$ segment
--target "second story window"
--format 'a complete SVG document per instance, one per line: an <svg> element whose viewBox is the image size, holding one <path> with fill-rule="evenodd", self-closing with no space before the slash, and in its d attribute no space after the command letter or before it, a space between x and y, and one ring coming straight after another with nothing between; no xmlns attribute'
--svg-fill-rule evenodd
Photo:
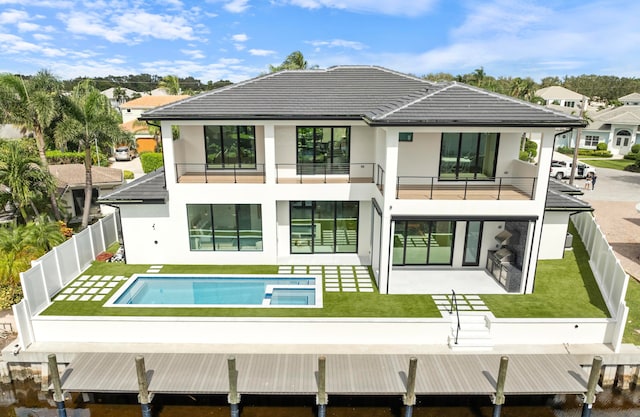
<svg viewBox="0 0 640 417"><path fill-rule="evenodd" d="M205 126L205 139L206 159L207 167L215 169L252 168L256 168L256 159L255 126Z"/></svg>
<svg viewBox="0 0 640 417"><path fill-rule="evenodd" d="M297 127L297 158L298 170L304 173L316 173L321 174L325 172L331 174L349 173L350 149L350 127Z"/></svg>
<svg viewBox="0 0 640 417"><path fill-rule="evenodd" d="M498 149L499 133L443 133L441 142L440 157L439 179L444 180L482 180L491 179L495 177Z"/></svg>

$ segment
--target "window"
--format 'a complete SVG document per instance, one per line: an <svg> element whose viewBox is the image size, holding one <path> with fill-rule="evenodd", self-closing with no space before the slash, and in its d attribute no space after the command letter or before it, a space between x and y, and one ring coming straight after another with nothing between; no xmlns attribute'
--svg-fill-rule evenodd
<svg viewBox="0 0 640 417"><path fill-rule="evenodd" d="M586 134L585 141L585 146L592 146L596 147L599 142L599 136L587 135Z"/></svg>
<svg viewBox="0 0 640 417"><path fill-rule="evenodd" d="M498 133L442 133L439 178L445 180L454 180L483 179L494 178L497 158L499 135Z"/></svg>
<svg viewBox="0 0 640 417"><path fill-rule="evenodd" d="M358 221L359 203L348 201L291 201L290 206L290 235L291 253L357 253Z"/></svg>
<svg viewBox="0 0 640 417"><path fill-rule="evenodd" d="M350 127L297 127L297 153L298 173L309 174L320 174L324 173L333 174L348 174L349 170L350 152Z"/></svg>
<svg viewBox="0 0 640 417"><path fill-rule="evenodd" d="M463 266L475 266L479 265L480 250L483 222L479 221L469 221L466 225L465 242L464 251Z"/></svg>
<svg viewBox="0 0 640 417"><path fill-rule="evenodd" d="M571 108L575 107L575 102L573 101L565 101L564 104L565 107L569 107Z"/></svg>
<svg viewBox="0 0 640 417"><path fill-rule="evenodd" d="M453 240L455 229L455 223L451 221L405 220L401 221L395 221L395 229L393 247L393 265L451 265L453 252Z"/></svg>
<svg viewBox="0 0 640 417"><path fill-rule="evenodd" d="M191 251L262 251L261 205L253 204L217 204L213 205L203 204L187 205L190 245Z"/></svg>
<svg viewBox="0 0 640 417"><path fill-rule="evenodd" d="M240 168L256 168L255 126L205 126L205 137L206 161L209 168L227 169Z"/></svg>

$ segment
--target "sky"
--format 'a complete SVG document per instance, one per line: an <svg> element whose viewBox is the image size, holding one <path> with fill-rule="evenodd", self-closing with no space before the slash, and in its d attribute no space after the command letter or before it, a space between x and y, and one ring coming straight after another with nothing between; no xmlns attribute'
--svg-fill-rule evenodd
<svg viewBox="0 0 640 417"><path fill-rule="evenodd" d="M251 0L98 0L84 1L62 0L0 0L0 71L28 75L45 68L61 79L147 73L161 75L191 76L204 82L221 80L242 81L268 72L270 65L279 65L292 51L301 51L310 66L325 68L337 65L376 65L419 76L441 72L456 75L470 73L479 68L494 77L530 77L539 82L543 77L590 74L640 77L640 0Z"/></svg>

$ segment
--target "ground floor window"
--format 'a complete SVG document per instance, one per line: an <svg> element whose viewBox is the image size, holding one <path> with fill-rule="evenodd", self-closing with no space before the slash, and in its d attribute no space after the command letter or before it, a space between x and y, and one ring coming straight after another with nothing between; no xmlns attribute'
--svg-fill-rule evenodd
<svg viewBox="0 0 640 417"><path fill-rule="evenodd" d="M455 221L404 220L396 220L393 247L393 265L452 265L453 243L455 228Z"/></svg>
<svg viewBox="0 0 640 417"><path fill-rule="evenodd" d="M291 201L290 206L290 253L357 253L358 221L359 203L351 201Z"/></svg>
<svg viewBox="0 0 640 417"><path fill-rule="evenodd" d="M586 134L585 141L585 146L591 146L596 147L599 142L599 136L587 135Z"/></svg>
<svg viewBox="0 0 640 417"><path fill-rule="evenodd" d="M483 222L479 221L470 221L466 223L465 243L464 250L463 266L475 266L479 265L480 251Z"/></svg>
<svg viewBox="0 0 640 417"><path fill-rule="evenodd" d="M262 245L261 206L256 204L192 204L187 206L190 246L191 251L262 251Z"/></svg>

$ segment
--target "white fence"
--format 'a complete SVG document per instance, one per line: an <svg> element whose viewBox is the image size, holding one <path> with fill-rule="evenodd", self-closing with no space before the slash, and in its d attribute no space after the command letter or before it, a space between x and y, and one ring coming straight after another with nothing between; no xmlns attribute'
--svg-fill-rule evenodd
<svg viewBox="0 0 640 417"><path fill-rule="evenodd" d="M52 303L51 298L92 263L98 254L106 250L109 246L117 241L118 235L118 222L115 214L111 214L98 221L73 237L36 260L32 262L32 268L20 274L20 278L24 296L21 302L12 307L18 330L20 346L24 347L30 345L33 341L33 331L31 318L46 308Z"/></svg>
<svg viewBox="0 0 640 417"><path fill-rule="evenodd" d="M590 257L590 266L593 272L603 297L616 324L610 343L617 352L620 347L629 310L625 301L629 278L607 241L604 234L590 213L584 212L572 216L571 218L579 233Z"/></svg>

